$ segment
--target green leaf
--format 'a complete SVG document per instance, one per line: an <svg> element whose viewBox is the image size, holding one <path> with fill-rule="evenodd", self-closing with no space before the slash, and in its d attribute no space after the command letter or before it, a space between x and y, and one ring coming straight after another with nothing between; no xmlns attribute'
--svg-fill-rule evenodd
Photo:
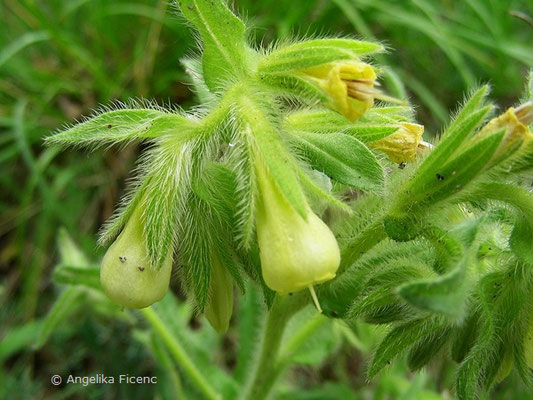
<svg viewBox="0 0 533 400"><path fill-rule="evenodd" d="M34 321L32 322L28 322L22 325L14 327L11 327L3 333L0 342L0 362L2 362L12 355L22 350L27 350L37 339L41 330L42 321Z"/></svg>
<svg viewBox="0 0 533 400"><path fill-rule="evenodd" d="M423 280L406 284L399 288L398 293L409 303L421 309L443 314L453 318L459 319L463 316L465 311L468 283L466 276L469 259L465 259L456 269L445 275L432 279Z"/></svg>
<svg viewBox="0 0 533 400"><path fill-rule="evenodd" d="M237 355L236 366L234 370L234 377L236 381L242 384L252 371L250 369L253 364L254 356L259 345L256 339L260 334L260 329L265 312L265 308L261 303L260 291L248 280L245 294L238 303L239 310L238 327L239 346Z"/></svg>
<svg viewBox="0 0 533 400"><path fill-rule="evenodd" d="M503 138L503 132L494 134L480 140L452 160L441 166L437 167L431 172L433 175L433 183L429 189L418 185L412 187L412 191L421 190L412 195L413 197L420 200L419 205L437 202L453 195L462 190L468 184L485 168L497 149Z"/></svg>
<svg viewBox="0 0 533 400"><path fill-rule="evenodd" d="M324 173L339 182L361 190L370 191L381 191L384 181L384 174L381 166L371 151L357 139L341 133L322 134L298 132L290 136L296 145L314 168Z"/></svg>
<svg viewBox="0 0 533 400"><path fill-rule="evenodd" d="M283 72L310 67L335 61L348 60L358 60L360 56L382 51L385 49L380 45L375 43L346 39L319 39L306 41L282 47L275 50L260 60L258 68L260 72L265 72L276 73Z"/></svg>
<svg viewBox="0 0 533 400"><path fill-rule="evenodd" d="M460 241L448 233L436 227L430 226L422 232L423 236L431 243L435 251L435 261L433 265L433 269L440 274L450 271L455 267L463 254L463 247Z"/></svg>
<svg viewBox="0 0 533 400"><path fill-rule="evenodd" d="M435 175L442 166L455 154L461 150L461 144L471 135L474 130L483 120L492 107L488 106L476 110L483 100L487 88L483 87L473 95L469 102L466 104L450 126L437 145L417 169L415 175L407 187L405 193L406 201L411 197L413 193L419 192L428 186L433 186Z"/></svg>
<svg viewBox="0 0 533 400"><path fill-rule="evenodd" d="M311 109L307 110L295 111L287 115L284 121L284 129L291 131L320 132L336 132L341 131L350 125L350 121L346 119L343 115L337 112L329 110L318 110Z"/></svg>
<svg viewBox="0 0 533 400"><path fill-rule="evenodd" d="M434 334L442 329L442 325L431 320L421 319L417 319L400 324L394 327L381 342L375 354L367 374L369 378L373 377L383 368L402 352L409 348L421 338Z"/></svg>
<svg viewBox="0 0 533 400"><path fill-rule="evenodd" d="M227 79L246 76L250 49L246 46L245 37L245 24L230 11L223 0L181 0L177 3L185 17L194 25L201 35L203 46L202 66L205 82L211 91L218 91Z"/></svg>
<svg viewBox="0 0 533 400"><path fill-rule="evenodd" d="M72 146L89 146L95 148L106 145L111 145L123 142L128 142L139 139L152 139L164 135L182 135L184 129L192 127L193 123L179 114L153 109L120 109L100 114L52 136L46 137L46 143L50 145Z"/></svg>
<svg viewBox="0 0 533 400"><path fill-rule="evenodd" d="M41 330L35 344L36 348L41 348L46 342L54 330L60 325L71 315L80 308L83 303L84 297L86 293L78 287L67 287L55 302L45 318L43 322Z"/></svg>
<svg viewBox="0 0 533 400"><path fill-rule="evenodd" d="M407 362L408 366L411 371L416 371L422 368L430 362L444 346L450 338L452 330L449 326L429 337L422 338L418 343L413 346L408 355Z"/></svg>
<svg viewBox="0 0 533 400"><path fill-rule="evenodd" d="M474 345L477 337L480 321L480 313L476 311L471 311L466 319L462 324L458 326L454 333L454 337L451 349L451 357L456 363L460 363L463 361Z"/></svg>
<svg viewBox="0 0 533 400"><path fill-rule="evenodd" d="M69 235L66 229L63 227L59 229L58 240L58 247L60 254L60 258L62 263L81 267L90 265L89 261L83 252L82 252Z"/></svg>

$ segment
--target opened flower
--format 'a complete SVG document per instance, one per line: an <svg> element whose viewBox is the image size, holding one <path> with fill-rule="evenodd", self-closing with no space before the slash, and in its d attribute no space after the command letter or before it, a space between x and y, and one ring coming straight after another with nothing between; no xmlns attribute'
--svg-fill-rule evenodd
<svg viewBox="0 0 533 400"><path fill-rule="evenodd" d="M376 80L377 76L374 68L369 64L359 61L344 61L340 62L329 63L300 70L306 77L314 82L322 89L326 92L330 100L329 106L345 116L352 121L357 119L373 106L374 98L379 96L380 92L374 87L380 85Z"/></svg>

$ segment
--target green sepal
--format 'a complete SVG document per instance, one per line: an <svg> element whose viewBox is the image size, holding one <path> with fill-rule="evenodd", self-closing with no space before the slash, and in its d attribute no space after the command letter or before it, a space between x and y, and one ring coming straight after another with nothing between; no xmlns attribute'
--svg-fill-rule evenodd
<svg viewBox="0 0 533 400"><path fill-rule="evenodd" d="M294 96L300 99L315 102L327 102L328 99L323 90L304 77L296 74L271 74L266 73L258 75L258 80L262 86L272 91L277 95L283 97L289 97Z"/></svg>
<svg viewBox="0 0 533 400"><path fill-rule="evenodd" d="M383 51L384 47L376 43L345 39L318 39L305 41L282 47L275 50L260 60L258 66L259 72L279 73L293 70L306 68L331 62L345 60L356 60L365 55Z"/></svg>

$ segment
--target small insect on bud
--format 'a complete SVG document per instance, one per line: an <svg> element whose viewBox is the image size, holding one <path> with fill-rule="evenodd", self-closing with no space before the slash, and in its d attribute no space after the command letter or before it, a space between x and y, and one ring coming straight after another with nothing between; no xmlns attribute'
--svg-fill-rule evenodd
<svg viewBox="0 0 533 400"><path fill-rule="evenodd" d="M146 307L162 299L168 289L172 265L172 251L170 251L162 267L158 270L151 268L143 230L141 207L136 208L122 232L113 244L108 249L103 259L100 272L100 280L105 293L112 300L126 307L138 309Z"/></svg>
<svg viewBox="0 0 533 400"><path fill-rule="evenodd" d="M340 251L336 240L333 234L326 224L308 207L307 214L305 219L291 206L262 166L258 166L258 183L260 196L256 213L256 224L262 272L266 285L281 295L301 290L334 278L340 263Z"/></svg>
<svg viewBox="0 0 533 400"><path fill-rule="evenodd" d="M205 311L205 315L210 324L217 332L222 333L227 332L232 314L233 308L233 279L228 270L224 267L216 254L212 253L211 258L211 270L209 299Z"/></svg>

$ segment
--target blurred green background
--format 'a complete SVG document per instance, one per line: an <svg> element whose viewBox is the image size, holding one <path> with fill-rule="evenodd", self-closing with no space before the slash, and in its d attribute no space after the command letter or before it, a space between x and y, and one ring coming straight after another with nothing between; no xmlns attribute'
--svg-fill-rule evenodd
<svg viewBox="0 0 533 400"><path fill-rule="evenodd" d="M150 388L123 389L119 394L106 387L73 388L69 391L55 389L48 381L55 371L77 371L81 374L109 371L148 372L160 367L147 352L143 338L132 339L129 318L112 318L88 309L73 314L51 337L47 344L35 349L41 322L63 288L53 282L52 275L59 258L57 236L62 226L90 259L97 261L104 251L96 246L96 232L113 211L141 148L135 145L91 153L78 150L64 151L42 147L43 137L89 114L100 105L136 98L149 98L160 104L178 104L186 110L196 104L180 59L195 52L195 39L171 2L152 0L0 0L0 398L150 398L154 395ZM382 40L391 51L377 58L397 81L388 91L408 97L416 107L417 116L429 135L438 134L468 89L485 82L492 84L492 97L504 108L517 102L529 68L533 66L533 0L239 0L233 5L252 27L249 34L256 43L269 44L272 40L305 35L337 35ZM355 346L348 339L336 357L298 371L290 378L309 388L318 386L315 398L339 398L364 385L364 360L368 343ZM365 388L368 398L401 398L413 384L446 395L447 374L454 373L447 367L439 367L440 374L410 376L401 364L387 376ZM493 398L528 398L512 375L498 387ZM236 336L229 333L221 363L231 370ZM192 328L201 323L190 313L184 314ZM220 338L207 334L214 343ZM286 398L297 398L289 390ZM382 384L395 389L380 389Z"/></svg>

